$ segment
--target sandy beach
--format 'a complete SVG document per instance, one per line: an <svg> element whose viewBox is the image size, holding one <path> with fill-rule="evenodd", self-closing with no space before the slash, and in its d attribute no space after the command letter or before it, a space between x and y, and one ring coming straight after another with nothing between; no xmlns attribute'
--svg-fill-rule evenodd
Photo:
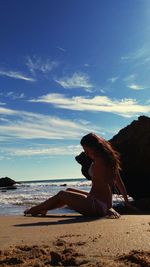
<svg viewBox="0 0 150 267"><path fill-rule="evenodd" d="M32 266L36 267L49 266L146 266L150 266L150 215L122 215L120 219L111 219L105 218L99 219L85 218L79 215L67 214L69 215L48 215L44 217L4 216L0 216L0 266Z"/></svg>

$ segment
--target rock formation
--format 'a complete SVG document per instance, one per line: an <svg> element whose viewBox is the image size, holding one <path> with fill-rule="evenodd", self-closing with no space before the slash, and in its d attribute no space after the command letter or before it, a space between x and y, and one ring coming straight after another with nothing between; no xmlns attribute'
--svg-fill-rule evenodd
<svg viewBox="0 0 150 267"><path fill-rule="evenodd" d="M89 158L85 153L86 152L81 152L80 154L75 157L76 161L81 165L81 171L84 176L89 180L91 180L91 178L88 172L89 169L92 162L92 159Z"/></svg>
<svg viewBox="0 0 150 267"><path fill-rule="evenodd" d="M150 118L145 116L139 116L138 120L134 120L131 124L124 128L120 130L118 134L113 137L110 141L114 148L119 152L121 156L122 166L122 172L121 174L129 195L135 199L146 198L150 197Z"/></svg>
<svg viewBox="0 0 150 267"><path fill-rule="evenodd" d="M13 189L16 187L14 185L17 183L12 179L8 177L2 177L4 178L0 178L0 187L7 187L8 188Z"/></svg>

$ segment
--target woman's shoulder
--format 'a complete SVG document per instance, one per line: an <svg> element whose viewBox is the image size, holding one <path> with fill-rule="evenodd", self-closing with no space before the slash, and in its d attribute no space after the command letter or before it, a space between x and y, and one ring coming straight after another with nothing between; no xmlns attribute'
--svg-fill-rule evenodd
<svg viewBox="0 0 150 267"><path fill-rule="evenodd" d="M93 172L94 174L98 173L97 174L99 173L104 176L110 176L114 175L113 171L112 170L111 166L110 166L107 164L106 163L103 159L104 158L98 157L94 160L93 168Z"/></svg>

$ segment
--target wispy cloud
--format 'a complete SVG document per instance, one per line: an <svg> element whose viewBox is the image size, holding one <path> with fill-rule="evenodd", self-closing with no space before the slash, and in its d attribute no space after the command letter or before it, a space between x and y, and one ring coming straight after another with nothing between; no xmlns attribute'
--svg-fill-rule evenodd
<svg viewBox="0 0 150 267"><path fill-rule="evenodd" d="M133 73L135 74L131 74L127 76L123 79L123 81L128 82L134 82L137 76L137 74Z"/></svg>
<svg viewBox="0 0 150 267"><path fill-rule="evenodd" d="M101 133L102 136L105 135L105 129L101 129L100 125L96 126L92 125L89 121L85 120L78 119L72 120L62 119L58 117L50 116L42 114L10 109L4 108L0 108L0 134L1 152L4 158L10 158L18 156L40 156L53 157L59 155L71 155L78 154L81 150L81 145L68 145L68 140L77 140L87 133L92 131ZM62 144L66 141L66 145ZM110 132L107 129L106 132ZM51 139L54 142L50 142Z"/></svg>
<svg viewBox="0 0 150 267"><path fill-rule="evenodd" d="M63 52L66 52L67 50L59 46L58 45L57 49Z"/></svg>
<svg viewBox="0 0 150 267"><path fill-rule="evenodd" d="M35 79L31 78L33 77L28 77L23 74L19 72L9 71L0 70L0 76L4 76L15 79L19 79L31 82L35 82Z"/></svg>
<svg viewBox="0 0 150 267"><path fill-rule="evenodd" d="M64 146L52 146L52 145L49 147L44 145L40 146L35 148L27 148L17 149L17 147L14 151L14 149L6 149L4 150L7 155L12 156L51 156L51 157L63 155L77 155L81 150L81 149L80 145L72 146L74 145Z"/></svg>
<svg viewBox="0 0 150 267"><path fill-rule="evenodd" d="M55 61L53 61L49 59L43 60L42 58L38 57L36 57L36 56L32 58L28 56L27 55L26 61L26 65L31 73L34 75L36 75L36 71L39 71L43 73L44 74L46 74L50 72L59 65L59 63Z"/></svg>
<svg viewBox="0 0 150 267"><path fill-rule="evenodd" d="M0 114L3 115L15 115L18 113L16 111L11 109L0 107Z"/></svg>
<svg viewBox="0 0 150 267"><path fill-rule="evenodd" d="M117 76L113 77L112 77L108 79L109 82L114 83L120 78Z"/></svg>
<svg viewBox="0 0 150 267"><path fill-rule="evenodd" d="M147 46L145 45L142 47L136 50L131 53L130 53L126 56L122 56L121 59L122 61L127 62L133 61L134 62L141 64L145 64L150 62L150 52L149 43Z"/></svg>
<svg viewBox="0 0 150 267"><path fill-rule="evenodd" d="M23 93L15 93L12 91L10 91L8 92L4 94L3 93L3 97L10 98L14 100L17 99L21 99L25 98L25 94Z"/></svg>
<svg viewBox="0 0 150 267"><path fill-rule="evenodd" d="M90 65L88 63L84 63L84 67L87 67L87 69Z"/></svg>
<svg viewBox="0 0 150 267"><path fill-rule="evenodd" d="M149 86L144 85L144 82L143 84L140 82L141 83L137 82L139 79L139 78L137 74L132 74L127 76L122 80L126 83L126 85L127 87L133 90L143 90L149 88Z"/></svg>
<svg viewBox="0 0 150 267"><path fill-rule="evenodd" d="M32 102L38 102L49 103L53 105L58 108L73 110L84 111L89 111L94 112L92 111L103 112L107 112L119 115L125 117L130 117L138 115L142 113L148 114L150 111L150 106L148 105L141 105L134 99L120 99L120 100L108 98L107 96L96 96L92 98L87 98L80 96L69 98L62 94L49 94L40 97L37 99L33 99L29 101Z"/></svg>
<svg viewBox="0 0 150 267"><path fill-rule="evenodd" d="M130 59L130 57L128 56L121 56L121 60L124 61L126 61Z"/></svg>
<svg viewBox="0 0 150 267"><path fill-rule="evenodd" d="M7 120L1 120L0 127L0 141L3 137L10 139L37 139L64 139L70 140L71 139L78 139L82 132L83 134L91 129L90 125L86 125L81 122L74 121L62 119L57 117L34 113L22 111L8 109L6 108L0 107L1 118L7 118Z"/></svg>
<svg viewBox="0 0 150 267"><path fill-rule="evenodd" d="M0 102L0 106L6 105L6 103L2 102Z"/></svg>
<svg viewBox="0 0 150 267"><path fill-rule="evenodd" d="M75 72L77 73L75 73L70 77L66 77L59 79L55 79L56 82L64 88L67 89L82 88L86 90L87 91L91 91L91 90L93 86L89 81L89 78L87 74L79 73Z"/></svg>

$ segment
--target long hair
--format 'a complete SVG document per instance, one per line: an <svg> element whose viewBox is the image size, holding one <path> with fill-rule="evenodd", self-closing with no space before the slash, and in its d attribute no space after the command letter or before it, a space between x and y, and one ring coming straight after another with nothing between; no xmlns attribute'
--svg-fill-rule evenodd
<svg viewBox="0 0 150 267"><path fill-rule="evenodd" d="M80 143L82 146L86 146L92 149L96 154L101 156L104 160L105 163L112 167L113 171L116 173L120 170L121 170L120 162L120 158L119 153L115 150L113 148L109 142L100 137L93 133L90 133L86 135L81 139Z"/></svg>

